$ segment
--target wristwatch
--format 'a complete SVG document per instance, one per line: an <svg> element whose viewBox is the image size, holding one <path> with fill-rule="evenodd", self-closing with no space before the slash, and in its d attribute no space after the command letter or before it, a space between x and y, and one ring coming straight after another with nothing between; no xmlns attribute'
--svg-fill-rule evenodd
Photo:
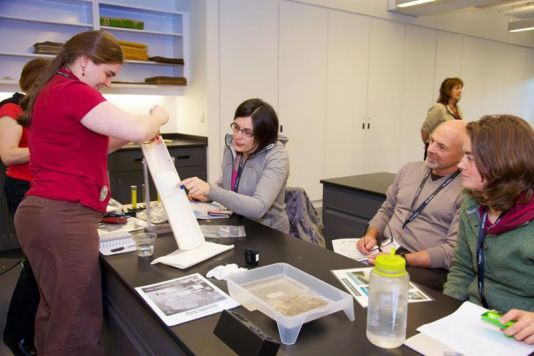
<svg viewBox="0 0 534 356"><path fill-rule="evenodd" d="M405 255L410 252L402 251L403 252L399 252L395 254L401 257L405 260L406 264L406 266L408 266L408 262Z"/></svg>

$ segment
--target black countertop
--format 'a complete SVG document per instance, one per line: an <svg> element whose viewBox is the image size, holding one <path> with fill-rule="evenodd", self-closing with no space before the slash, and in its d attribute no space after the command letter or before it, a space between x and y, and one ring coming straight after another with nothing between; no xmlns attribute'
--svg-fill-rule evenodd
<svg viewBox="0 0 534 356"><path fill-rule="evenodd" d="M207 146L208 142L207 137L190 135L175 133L164 133L160 135L166 140L170 140L170 142L166 142L166 146L171 148L176 147L203 147ZM130 143L119 149L122 150L130 150L139 149L140 145L136 143Z"/></svg>
<svg viewBox="0 0 534 356"><path fill-rule="evenodd" d="M358 175L327 179L322 179L320 182L325 185L338 186L338 187L361 191L383 196L393 181L395 176L395 174L384 172L375 173L362 175Z"/></svg>
<svg viewBox="0 0 534 356"><path fill-rule="evenodd" d="M188 275L197 272L205 275L210 269L222 264L234 263L244 267L244 252L246 248L253 249L260 252L260 266L281 262L286 262L344 291L344 288L331 272L332 269L343 269L363 266L358 262L298 239L289 236L244 218L235 216L230 219L213 221L217 224L244 224L248 237L236 239L222 239L217 242L235 244L235 248L190 268L182 270L164 265L150 265L150 259L138 258L134 252L112 256L101 256L104 276L110 273L116 276L131 292L131 296L144 306L144 302L137 294L133 288ZM303 325L295 345L290 346L282 345L278 355L346 355L350 354L383 355L417 354L405 346L391 350L382 349L374 346L366 338L366 310L354 301L356 321L350 322L342 311L321 318ZM161 328L160 332L168 334L178 345L186 345L187 351L201 355L224 355L233 353L213 332L220 314L213 315L172 327L167 327L147 305L144 312L151 314ZM435 301L409 304L407 332L408 337L414 335L417 327L448 315L460 305L458 301L433 290L422 287ZM258 311L249 311L242 307L237 307L239 312L271 336L279 340L278 330L274 321ZM153 259L167 254L177 249L175 239L170 234L157 238ZM226 281L209 280L227 292Z"/></svg>

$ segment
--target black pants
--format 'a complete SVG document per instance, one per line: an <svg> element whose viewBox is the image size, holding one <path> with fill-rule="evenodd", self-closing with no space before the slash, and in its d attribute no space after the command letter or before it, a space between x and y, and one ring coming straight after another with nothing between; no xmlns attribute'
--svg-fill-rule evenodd
<svg viewBox="0 0 534 356"><path fill-rule="evenodd" d="M22 264L22 269L15 287L11 300L7 314L6 324L3 336L4 342L11 347L15 347L22 338L33 344L36 312L40 297L39 294L39 289L29 263L26 259ZM28 181L15 179L6 176L5 183L5 190L9 209L12 216L14 216L16 210L30 186Z"/></svg>

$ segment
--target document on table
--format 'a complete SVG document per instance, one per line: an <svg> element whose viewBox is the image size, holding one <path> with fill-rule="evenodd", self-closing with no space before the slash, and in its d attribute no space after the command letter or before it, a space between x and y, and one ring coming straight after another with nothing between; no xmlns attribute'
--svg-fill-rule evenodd
<svg viewBox="0 0 534 356"><path fill-rule="evenodd" d="M198 273L150 285L135 288L141 297L168 326L172 326L193 320L239 306L239 303Z"/></svg>
<svg viewBox="0 0 534 356"><path fill-rule="evenodd" d="M506 337L499 328L481 320L481 315L488 310L479 306L467 301L462 304L455 312L448 316L428 324L420 326L417 330L423 334L443 344L459 353L466 355L483 355L487 356L494 355L528 355L534 351L534 345L529 345L511 338ZM411 342L411 338L407 340L409 346L422 353L427 355L430 350L424 348L424 343Z"/></svg>
<svg viewBox="0 0 534 356"><path fill-rule="evenodd" d="M356 300L362 307L366 308L368 304L369 274L373 267L361 267L363 268L358 268L335 270L331 271L335 276L343 285L349 293L351 293ZM408 294L408 303L432 301L433 299L410 282Z"/></svg>
<svg viewBox="0 0 534 356"><path fill-rule="evenodd" d="M342 238L332 240L333 251L337 253L360 262L367 262L368 255L363 254L355 247L360 238ZM397 249L400 245L394 241L390 244L383 248L383 252L389 252L392 247Z"/></svg>

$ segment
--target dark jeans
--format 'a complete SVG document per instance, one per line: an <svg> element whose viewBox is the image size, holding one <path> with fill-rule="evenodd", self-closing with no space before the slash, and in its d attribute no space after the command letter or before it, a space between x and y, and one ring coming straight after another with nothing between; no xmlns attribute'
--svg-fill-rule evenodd
<svg viewBox="0 0 534 356"><path fill-rule="evenodd" d="M11 348L16 347L20 340L23 339L32 344L33 343L36 313L40 298L39 293L39 289L28 260L22 262L22 268L11 299L7 314L6 323L3 336L4 342ZM11 215L14 216L16 210L30 186L28 181L15 179L5 176L5 191L8 205Z"/></svg>

